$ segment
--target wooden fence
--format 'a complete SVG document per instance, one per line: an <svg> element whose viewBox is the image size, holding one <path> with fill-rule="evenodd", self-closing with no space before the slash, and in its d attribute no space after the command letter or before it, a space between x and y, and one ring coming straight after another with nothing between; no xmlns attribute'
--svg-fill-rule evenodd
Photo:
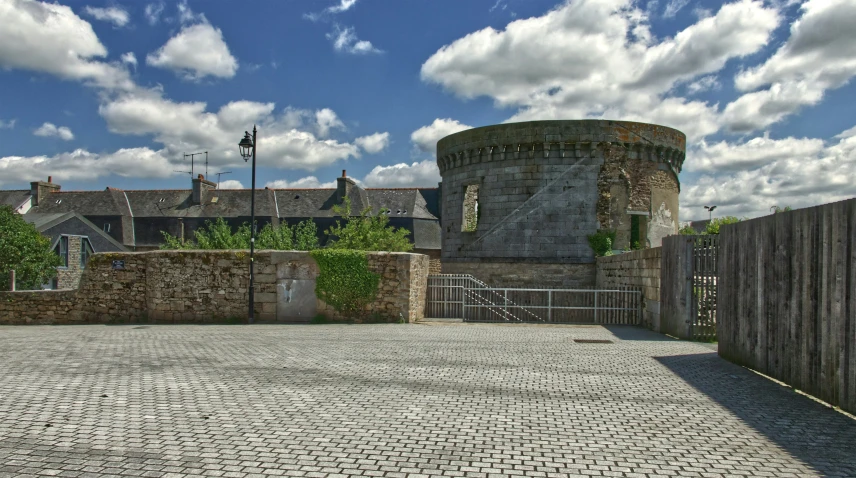
<svg viewBox="0 0 856 478"><path fill-rule="evenodd" d="M772 215L722 227L720 235L718 299L717 306L719 353L723 358L759 371L850 412L856 413L856 279L856 199Z"/></svg>

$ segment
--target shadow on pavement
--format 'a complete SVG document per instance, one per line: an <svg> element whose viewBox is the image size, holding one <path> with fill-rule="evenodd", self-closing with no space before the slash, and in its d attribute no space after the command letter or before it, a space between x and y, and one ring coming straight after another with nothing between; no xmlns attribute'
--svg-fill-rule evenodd
<svg viewBox="0 0 856 478"><path fill-rule="evenodd" d="M723 359L713 352L700 354L653 357L690 385L727 409L735 416L823 476L856 476L856 420L834 410L794 391Z"/></svg>
<svg viewBox="0 0 856 478"><path fill-rule="evenodd" d="M654 332L638 326L628 325L602 325L606 329L616 337L622 340L655 341L661 341L678 342L678 340L656 332Z"/></svg>

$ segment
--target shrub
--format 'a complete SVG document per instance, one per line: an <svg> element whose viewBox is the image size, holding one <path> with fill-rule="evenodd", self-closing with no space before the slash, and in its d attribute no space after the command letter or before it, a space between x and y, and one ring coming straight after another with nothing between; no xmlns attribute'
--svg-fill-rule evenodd
<svg viewBox="0 0 856 478"><path fill-rule="evenodd" d="M370 251L408 252L413 249L413 244L407 237L409 233L407 229L388 226L389 218L385 213L386 209L381 209L377 215L371 215L371 209L367 208L361 212L360 216L351 216L351 204L349 199L345 197L344 206L334 206L333 210L336 215L344 217L344 224L337 220L335 226L331 226L325 233L332 238L328 248Z"/></svg>
<svg viewBox="0 0 856 478"><path fill-rule="evenodd" d="M599 230L594 234L587 236L588 240L590 246L598 257L612 255L612 246L616 237L616 230Z"/></svg>

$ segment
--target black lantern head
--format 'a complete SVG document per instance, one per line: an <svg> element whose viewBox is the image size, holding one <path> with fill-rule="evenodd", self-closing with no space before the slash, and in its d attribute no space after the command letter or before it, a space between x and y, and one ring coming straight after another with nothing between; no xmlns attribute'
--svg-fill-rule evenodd
<svg viewBox="0 0 856 478"><path fill-rule="evenodd" d="M242 157L247 161L251 158L251 151L254 146L253 141L251 135L246 131L244 138L240 141L239 145L239 149Z"/></svg>

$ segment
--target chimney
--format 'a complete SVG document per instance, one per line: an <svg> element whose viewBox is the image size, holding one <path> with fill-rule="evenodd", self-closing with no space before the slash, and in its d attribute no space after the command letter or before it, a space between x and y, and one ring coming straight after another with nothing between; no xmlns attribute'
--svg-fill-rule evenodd
<svg viewBox="0 0 856 478"><path fill-rule="evenodd" d="M32 199L33 206L37 206L47 200L50 193L56 192L61 189L61 185L52 183L52 176L49 176L47 182L38 181L36 182L31 182L31 188L30 192Z"/></svg>
<svg viewBox="0 0 856 478"><path fill-rule="evenodd" d="M352 190L356 185L356 182L352 179L346 176L346 170L342 170L342 177L337 178L337 188L336 199L338 204L341 204L344 200L345 197L349 196Z"/></svg>
<svg viewBox="0 0 856 478"><path fill-rule="evenodd" d="M216 189L216 183L205 179L203 175L199 173L198 178L192 180L193 187L192 196L192 204L196 205L200 205L204 199L207 192Z"/></svg>

